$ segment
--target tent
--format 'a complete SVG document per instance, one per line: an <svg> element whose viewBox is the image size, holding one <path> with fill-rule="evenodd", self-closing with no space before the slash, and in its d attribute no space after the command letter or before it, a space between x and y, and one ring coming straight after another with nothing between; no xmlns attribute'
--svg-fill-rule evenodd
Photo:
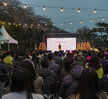
<svg viewBox="0 0 108 99"><path fill-rule="evenodd" d="M0 30L0 45L1 47L1 43L8 43L8 50L10 50L10 43L17 44L17 48L18 46L18 41L12 38L7 32L4 27L3 25Z"/></svg>

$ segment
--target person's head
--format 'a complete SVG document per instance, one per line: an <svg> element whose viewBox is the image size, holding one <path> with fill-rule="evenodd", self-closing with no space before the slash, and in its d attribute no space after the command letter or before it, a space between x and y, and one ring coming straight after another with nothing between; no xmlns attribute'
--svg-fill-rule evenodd
<svg viewBox="0 0 108 99"><path fill-rule="evenodd" d="M100 69L100 61L98 56L92 56L90 60L89 61L89 67L91 67L95 69L96 71L99 67Z"/></svg>
<svg viewBox="0 0 108 99"><path fill-rule="evenodd" d="M100 90L99 87L98 76L95 70L91 68L90 68L83 70L83 72L81 74L79 81L78 91L80 94L80 99L98 99L96 93L97 92Z"/></svg>
<svg viewBox="0 0 108 99"><path fill-rule="evenodd" d="M32 99L31 96L32 98L31 93L34 92L33 82L32 77L32 75L27 69L23 68L17 68L13 70L11 78L11 84L10 88L11 92L21 92L26 91L27 93L27 99Z"/></svg>
<svg viewBox="0 0 108 99"><path fill-rule="evenodd" d="M69 58L66 58L64 61L64 67L66 71L66 72L70 72L71 68L71 64L74 62Z"/></svg>
<svg viewBox="0 0 108 99"><path fill-rule="evenodd" d="M56 52L55 50L54 55L57 56L58 54L57 50Z"/></svg>
<svg viewBox="0 0 108 99"><path fill-rule="evenodd" d="M41 67L44 68L48 68L49 64L48 60L45 59L41 61Z"/></svg>
<svg viewBox="0 0 108 99"><path fill-rule="evenodd" d="M48 60L51 61L54 59L54 54L53 53L49 53L48 56Z"/></svg>
<svg viewBox="0 0 108 99"><path fill-rule="evenodd" d="M36 72L33 65L33 62L29 60L24 60L20 63L20 67L27 68L25 69L29 70L32 74L33 79L35 79L37 75L36 76Z"/></svg>

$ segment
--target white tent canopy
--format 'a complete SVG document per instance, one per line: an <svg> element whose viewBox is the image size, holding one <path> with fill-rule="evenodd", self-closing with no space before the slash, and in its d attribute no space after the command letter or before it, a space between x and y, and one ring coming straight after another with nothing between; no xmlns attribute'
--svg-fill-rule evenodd
<svg viewBox="0 0 108 99"><path fill-rule="evenodd" d="M9 43L18 44L18 41L12 38L7 32L4 27L3 25L0 30L0 34L1 32L0 37L0 43Z"/></svg>

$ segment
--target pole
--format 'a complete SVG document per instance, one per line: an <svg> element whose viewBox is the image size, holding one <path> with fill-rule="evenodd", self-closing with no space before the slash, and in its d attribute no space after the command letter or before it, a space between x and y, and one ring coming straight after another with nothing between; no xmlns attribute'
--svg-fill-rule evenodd
<svg viewBox="0 0 108 99"><path fill-rule="evenodd" d="M8 43L8 51L10 51L10 43Z"/></svg>

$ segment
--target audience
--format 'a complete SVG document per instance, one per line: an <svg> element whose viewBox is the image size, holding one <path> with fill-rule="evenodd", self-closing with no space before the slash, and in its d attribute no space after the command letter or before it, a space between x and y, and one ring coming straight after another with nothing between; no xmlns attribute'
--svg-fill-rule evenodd
<svg viewBox="0 0 108 99"><path fill-rule="evenodd" d="M75 95L71 96L71 98L70 99L108 99L107 95L102 91L101 91L99 87L99 83L98 76L95 70L91 68L87 68L89 69L86 69L82 72L80 77L79 82L78 88ZM70 98L66 98L68 99Z"/></svg>
<svg viewBox="0 0 108 99"><path fill-rule="evenodd" d="M44 99L42 95L32 93L34 92L33 81L31 73L26 69L24 68L16 68L18 69L14 69L12 75L11 80L11 84L10 88L11 92L3 96L1 99Z"/></svg>

